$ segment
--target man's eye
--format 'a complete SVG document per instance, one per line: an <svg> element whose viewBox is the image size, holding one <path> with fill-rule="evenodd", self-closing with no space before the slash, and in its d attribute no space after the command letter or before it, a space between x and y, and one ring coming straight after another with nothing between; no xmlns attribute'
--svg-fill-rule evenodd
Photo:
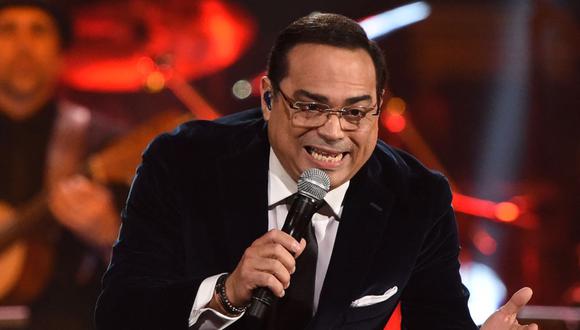
<svg viewBox="0 0 580 330"><path fill-rule="evenodd" d="M344 109L344 111L343 116L359 119L364 117L366 114L366 112L359 108L346 108L348 109Z"/></svg>
<svg viewBox="0 0 580 330"><path fill-rule="evenodd" d="M297 102L296 105L300 110L305 111L322 111L326 109L326 108L328 108L323 105L318 103L306 102Z"/></svg>
<svg viewBox="0 0 580 330"><path fill-rule="evenodd" d="M34 35L39 36L46 35L51 30L46 25L40 24L34 24L31 29Z"/></svg>
<svg viewBox="0 0 580 330"><path fill-rule="evenodd" d="M2 22L4 23L0 23L0 34L5 35L13 34L16 29L16 27L14 24L6 23Z"/></svg>

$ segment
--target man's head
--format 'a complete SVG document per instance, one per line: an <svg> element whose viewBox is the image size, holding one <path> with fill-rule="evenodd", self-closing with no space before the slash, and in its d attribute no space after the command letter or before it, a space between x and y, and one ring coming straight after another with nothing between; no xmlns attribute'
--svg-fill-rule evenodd
<svg viewBox="0 0 580 330"><path fill-rule="evenodd" d="M44 1L0 1L0 105L11 116L18 119L27 117L36 111L39 106L52 96L61 70L63 59L63 51L68 45L70 41L70 26L65 18L55 7Z"/></svg>
<svg viewBox="0 0 580 330"><path fill-rule="evenodd" d="M376 144L378 133L378 115L386 77L386 70L382 53L376 44L368 39L364 31L357 23L343 16L332 14L316 14L297 20L280 33L271 52L268 67L268 76L262 79L262 106L264 117L268 122L268 134L272 148L288 173L296 180L302 172L308 168L315 167L323 169L329 174L333 188L351 179L370 157ZM316 109L325 109L327 105L338 112L303 111L311 106ZM271 98L269 108L266 101Z"/></svg>

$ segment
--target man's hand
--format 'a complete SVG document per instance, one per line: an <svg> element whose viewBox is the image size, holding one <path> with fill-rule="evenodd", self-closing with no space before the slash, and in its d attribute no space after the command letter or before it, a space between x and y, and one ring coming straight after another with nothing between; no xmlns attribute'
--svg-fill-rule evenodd
<svg viewBox="0 0 580 330"><path fill-rule="evenodd" d="M531 299L533 291L526 286L515 293L507 303L490 316L482 326L481 330L537 330L538 328L537 324L523 325L519 324L516 318L517 314L527 303Z"/></svg>
<svg viewBox="0 0 580 330"><path fill-rule="evenodd" d="M306 243L304 239L299 243L287 233L273 229L253 242L251 246L246 249L241 259L236 268L226 281L226 294L231 303L236 306L244 306L249 303L254 289L258 287L268 287L278 298L283 296L290 283L290 276L295 270L295 260L304 250ZM219 306L215 298L210 302L210 307L215 308Z"/></svg>
<svg viewBox="0 0 580 330"><path fill-rule="evenodd" d="M118 213L113 204L111 194L105 187L91 181L85 177L77 175L58 182L50 191L49 198L50 210L58 221L86 241L94 246L103 248L105 247L110 248L116 237L118 231L119 221Z"/></svg>

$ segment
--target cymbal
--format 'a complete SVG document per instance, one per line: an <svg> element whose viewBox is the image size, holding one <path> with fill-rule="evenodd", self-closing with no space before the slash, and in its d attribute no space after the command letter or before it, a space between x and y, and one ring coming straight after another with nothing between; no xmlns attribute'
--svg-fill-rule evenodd
<svg viewBox="0 0 580 330"><path fill-rule="evenodd" d="M67 55L67 63L63 77L65 84L80 90L111 92L127 92L140 90L152 75L162 73L164 78L169 79L175 75L187 80L196 79L219 71L234 63L243 53L254 39L255 27L253 19L240 7L218 0L185 1L173 0L160 1L148 0L132 0L97 3L80 7L75 10L75 43Z"/></svg>

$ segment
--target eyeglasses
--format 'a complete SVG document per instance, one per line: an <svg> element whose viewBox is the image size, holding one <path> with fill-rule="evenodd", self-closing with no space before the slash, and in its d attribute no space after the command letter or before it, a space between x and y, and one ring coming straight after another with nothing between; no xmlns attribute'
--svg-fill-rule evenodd
<svg viewBox="0 0 580 330"><path fill-rule="evenodd" d="M345 106L333 108L326 104L317 102L297 101L292 99L279 89L280 93L289 107L296 110L292 116L292 122L297 126L308 128L314 128L322 126L327 122L332 113L338 116L341 129L345 131L354 131L360 129L365 129L371 126L373 122L372 116L379 116L379 108L376 104L370 107L358 106Z"/></svg>

